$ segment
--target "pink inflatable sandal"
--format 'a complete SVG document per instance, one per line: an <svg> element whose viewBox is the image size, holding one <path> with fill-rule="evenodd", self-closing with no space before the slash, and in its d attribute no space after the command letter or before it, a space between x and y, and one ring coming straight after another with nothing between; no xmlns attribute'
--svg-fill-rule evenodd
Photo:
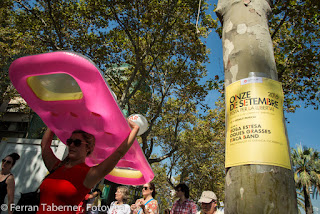
<svg viewBox="0 0 320 214"><path fill-rule="evenodd" d="M66 143L66 141L74 130L82 130L94 135L96 139L96 145L94 151L86 160L86 164L93 166L98 164L112 154L128 135L130 131L130 128L107 84L100 71L91 60L73 52L67 52L61 51L23 57L14 61L10 67L9 72L10 78L13 84L21 95L32 109L41 117L44 122L57 136L62 142ZM113 182L128 185L141 185L149 182L153 179L154 175L137 141L135 141L133 145L127 153L119 162L112 172L108 174L105 178Z"/></svg>

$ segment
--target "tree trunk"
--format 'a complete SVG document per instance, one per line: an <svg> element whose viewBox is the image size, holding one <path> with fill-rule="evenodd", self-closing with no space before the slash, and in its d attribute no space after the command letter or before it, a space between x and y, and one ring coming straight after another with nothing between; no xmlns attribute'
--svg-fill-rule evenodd
<svg viewBox="0 0 320 214"><path fill-rule="evenodd" d="M223 33L222 37L223 47L223 54L225 74L225 87L236 81L249 77L250 75L270 78L277 81L277 75L272 43L268 27L267 13L271 11L270 6L270 2L266 0L219 0L216 12L223 26ZM225 201L225 214L254 214L261 213L285 214L298 213L294 180L292 171L289 169L272 165L246 164L227 168L226 178ZM225 122L228 123L228 117ZM243 152L240 149L239 153Z"/></svg>
<svg viewBox="0 0 320 214"><path fill-rule="evenodd" d="M306 214L313 214L313 207L311 201L310 195L308 191L307 192L307 187L305 186L303 187L303 191L305 202L305 210Z"/></svg>

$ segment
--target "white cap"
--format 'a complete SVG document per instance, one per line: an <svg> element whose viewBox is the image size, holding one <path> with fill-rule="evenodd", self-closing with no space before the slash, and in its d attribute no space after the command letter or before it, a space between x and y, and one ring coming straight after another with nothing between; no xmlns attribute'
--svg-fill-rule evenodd
<svg viewBox="0 0 320 214"><path fill-rule="evenodd" d="M209 203L213 200L217 201L217 197L214 192L210 191L203 191L201 196L198 202L201 203Z"/></svg>

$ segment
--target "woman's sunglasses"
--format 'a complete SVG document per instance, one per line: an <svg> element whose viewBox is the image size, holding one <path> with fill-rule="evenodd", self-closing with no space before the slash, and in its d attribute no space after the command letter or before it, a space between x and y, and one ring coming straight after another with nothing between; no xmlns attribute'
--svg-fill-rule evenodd
<svg viewBox="0 0 320 214"><path fill-rule="evenodd" d="M69 139L71 138L67 139L66 144L69 146L73 143L75 147L79 147L83 142L79 139Z"/></svg>
<svg viewBox="0 0 320 214"><path fill-rule="evenodd" d="M5 163L11 164L12 162L12 161L4 159L2 159L2 163L4 164Z"/></svg>
<svg viewBox="0 0 320 214"><path fill-rule="evenodd" d="M148 190L150 188L148 187L143 187L144 190Z"/></svg>

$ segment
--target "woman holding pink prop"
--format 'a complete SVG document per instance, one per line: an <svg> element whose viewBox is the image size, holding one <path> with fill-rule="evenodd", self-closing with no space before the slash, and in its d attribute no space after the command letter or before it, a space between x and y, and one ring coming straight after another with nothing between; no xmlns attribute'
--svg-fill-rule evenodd
<svg viewBox="0 0 320 214"><path fill-rule="evenodd" d="M87 193L115 167L118 162L127 152L133 143L140 128L132 121L128 120L131 130L129 135L115 151L105 160L96 166L90 167L85 164L86 157L92 153L95 145L95 139L93 135L80 130L74 131L71 136L66 142L69 152L66 158L62 162L56 157L51 149L51 144L54 133L48 128L43 137L41 144L43 160L47 168L51 173L48 177L46 177L40 186L40 204L38 213L55 213L58 211L53 211L51 205L62 207L58 212L63 213L75 213L77 209L74 209L84 198Z"/></svg>

